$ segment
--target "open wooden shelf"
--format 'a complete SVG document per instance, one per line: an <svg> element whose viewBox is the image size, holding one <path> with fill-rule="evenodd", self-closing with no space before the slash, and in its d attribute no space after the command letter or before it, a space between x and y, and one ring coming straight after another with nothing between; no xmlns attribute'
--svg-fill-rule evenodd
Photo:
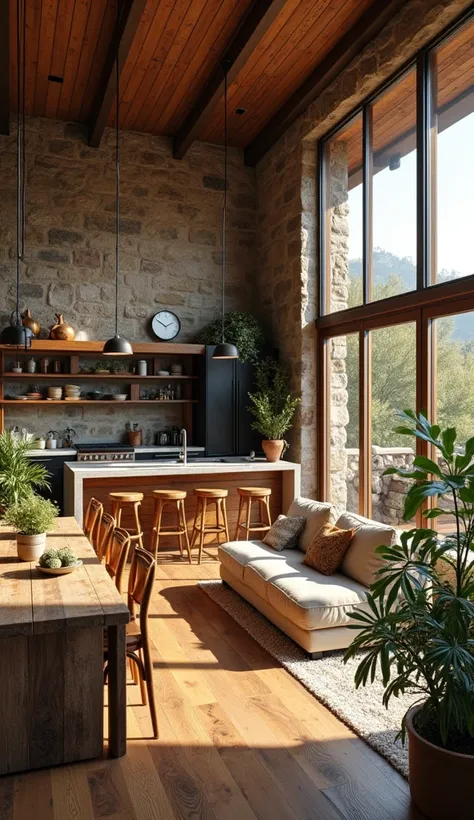
<svg viewBox="0 0 474 820"><path fill-rule="evenodd" d="M15 373L6 372L3 377L4 381L15 380L27 380L31 381L42 380L90 380L109 380L130 381L140 382L141 381L172 381L193 380L197 379L197 376L181 375L177 376L173 375L166 376L152 375L141 376L133 374L108 374L64 373L60 374L54 373L49 374L39 373L32 374L28 373L15 374Z"/></svg>
<svg viewBox="0 0 474 820"><path fill-rule="evenodd" d="M26 400L4 399L0 401L0 405L15 405L20 406L31 405L35 406L40 405L44 406L55 405L63 405L67 406L82 405L114 405L116 406L128 404L155 404L165 405L188 404L198 403L196 399L161 400L157 399L143 399L119 401L109 399L105 400L81 399L77 401L55 400L42 399L36 400Z"/></svg>

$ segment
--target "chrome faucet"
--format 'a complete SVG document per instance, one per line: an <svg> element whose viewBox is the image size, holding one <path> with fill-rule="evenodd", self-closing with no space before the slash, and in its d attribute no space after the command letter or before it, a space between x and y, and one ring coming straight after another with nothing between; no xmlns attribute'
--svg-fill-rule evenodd
<svg viewBox="0 0 474 820"><path fill-rule="evenodd" d="M187 464L187 432L185 428L180 430L181 445L181 449L178 456L178 460L185 465Z"/></svg>

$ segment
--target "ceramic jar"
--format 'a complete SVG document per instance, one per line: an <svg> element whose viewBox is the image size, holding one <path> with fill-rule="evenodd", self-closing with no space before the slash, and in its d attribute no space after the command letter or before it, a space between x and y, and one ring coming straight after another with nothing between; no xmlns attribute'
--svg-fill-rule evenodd
<svg viewBox="0 0 474 820"><path fill-rule="evenodd" d="M29 328L35 337L38 337L40 332L40 324L33 318L29 309L26 309L22 317L22 322L23 326Z"/></svg>
<svg viewBox="0 0 474 820"><path fill-rule="evenodd" d="M63 318L63 314L57 313L56 315L57 323L50 328L50 338L55 340L72 341L75 339L75 332L72 326L66 323Z"/></svg>

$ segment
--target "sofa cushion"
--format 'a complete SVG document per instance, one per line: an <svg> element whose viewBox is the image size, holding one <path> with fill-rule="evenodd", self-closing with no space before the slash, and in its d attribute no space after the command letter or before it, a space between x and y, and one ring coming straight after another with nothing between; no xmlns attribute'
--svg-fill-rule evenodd
<svg viewBox="0 0 474 820"><path fill-rule="evenodd" d="M270 528L263 538L263 543L272 547L278 551L296 548L297 544L298 538L306 523L306 518L303 516L291 516L279 515L277 519Z"/></svg>
<svg viewBox="0 0 474 820"><path fill-rule="evenodd" d="M304 553L312 541L315 535L325 523L329 522L334 523L335 519L335 509L330 503L321 502L306 498L300 497L293 501L288 511L288 516L304 516L306 519L306 524L298 540L298 546Z"/></svg>
<svg viewBox="0 0 474 820"><path fill-rule="evenodd" d="M263 599L267 601L282 614L303 629L310 630L342 626L356 622L349 616L355 606L365 602L367 590L361 585L344 575L338 573L328 577L303 564L304 554L296 549L276 553L272 548L267 548L266 555L262 542L239 541L225 543L219 547L219 555L223 564L237 579L242 581Z"/></svg>
<svg viewBox="0 0 474 820"><path fill-rule="evenodd" d="M333 575L339 568L348 549L354 534L354 529L344 530L340 529L333 524L327 523L317 532L313 540L309 546L304 558L304 563L327 576Z"/></svg>
<svg viewBox="0 0 474 820"><path fill-rule="evenodd" d="M355 532L348 550L345 555L341 567L342 572L351 578L368 587L373 583L376 571L384 564L383 559L374 551L381 545L388 546L396 542L397 536L397 530L391 526L370 520L361 516L347 512L343 512L335 524L342 529L354 528Z"/></svg>

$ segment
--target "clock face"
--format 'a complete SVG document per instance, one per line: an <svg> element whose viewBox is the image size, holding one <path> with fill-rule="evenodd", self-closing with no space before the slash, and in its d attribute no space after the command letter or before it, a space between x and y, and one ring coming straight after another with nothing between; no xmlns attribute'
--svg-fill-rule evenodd
<svg viewBox="0 0 474 820"><path fill-rule="evenodd" d="M152 329L155 335L160 339L164 341L169 341L175 338L180 333L181 325L179 318L172 312L167 310L161 310L152 318Z"/></svg>

